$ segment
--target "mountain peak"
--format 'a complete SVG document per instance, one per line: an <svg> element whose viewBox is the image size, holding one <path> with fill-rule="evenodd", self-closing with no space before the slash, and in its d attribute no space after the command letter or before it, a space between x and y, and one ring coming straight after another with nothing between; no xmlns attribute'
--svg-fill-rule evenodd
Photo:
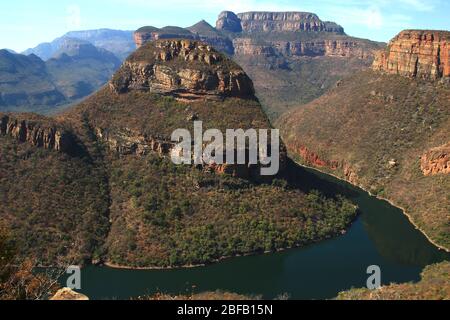
<svg viewBox="0 0 450 320"><path fill-rule="evenodd" d="M124 93L135 90L153 92L173 96L180 100L217 99L230 96L254 98L253 83L239 66L223 54L217 51L207 44L197 40L181 39L165 39L146 43L128 58L122 67L113 78L109 84L115 93Z"/></svg>

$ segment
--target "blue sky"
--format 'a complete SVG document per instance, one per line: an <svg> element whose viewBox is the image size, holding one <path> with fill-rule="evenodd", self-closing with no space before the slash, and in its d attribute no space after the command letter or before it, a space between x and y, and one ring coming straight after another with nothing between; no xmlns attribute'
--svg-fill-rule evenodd
<svg viewBox="0 0 450 320"><path fill-rule="evenodd" d="M317 13L322 20L331 20L343 25L349 35L381 41L387 41L400 31L409 28L450 30L450 0L299 0L281 0L275 1L261 0L108 0L16 0L14 1L1 1L0 6L1 17L0 22L0 48L9 48L20 52L39 43L53 40L67 31L106 28L134 30L145 25L163 26L172 25L187 27L203 19L214 25L218 15L223 9L238 12L262 10L279 11L304 11Z"/></svg>

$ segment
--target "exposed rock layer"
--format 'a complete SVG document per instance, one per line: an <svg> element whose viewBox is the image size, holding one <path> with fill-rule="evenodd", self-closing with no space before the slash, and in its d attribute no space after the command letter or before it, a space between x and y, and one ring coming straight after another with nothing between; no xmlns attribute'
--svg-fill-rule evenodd
<svg viewBox="0 0 450 320"><path fill-rule="evenodd" d="M267 57L281 55L287 57L303 56L314 57L318 56L337 57L355 57L363 59L367 59L373 55L372 50L367 50L357 41L343 39L341 40L321 40L299 41L269 41L263 44L257 42L250 38L236 38L233 42L235 53L237 55L260 56L265 56Z"/></svg>
<svg viewBox="0 0 450 320"><path fill-rule="evenodd" d="M0 113L0 134L10 136L16 139L20 142L27 142L34 146L41 147L46 149L67 152L73 147L74 143L71 135L61 127L56 124L49 121L31 120L20 118L14 116L4 115L2 117Z"/></svg>
<svg viewBox="0 0 450 320"><path fill-rule="evenodd" d="M404 76L431 79L436 79L446 77L450 77L450 32L446 31L405 30L391 40L387 50L378 52L373 65L374 70L381 71L392 74L398 74Z"/></svg>
<svg viewBox="0 0 450 320"><path fill-rule="evenodd" d="M442 174L450 174L450 142L444 145L430 150L424 154L421 158L421 169L425 176L428 176Z"/></svg>
<svg viewBox="0 0 450 320"><path fill-rule="evenodd" d="M289 31L287 32L304 31L320 32L322 31L329 32L344 33L344 29L340 26L334 23L321 21L318 16L312 13L302 12L248 12L246 13L241 13L237 15L241 23L242 29L245 32L269 32L273 31L282 32Z"/></svg>
<svg viewBox="0 0 450 320"><path fill-rule="evenodd" d="M140 90L172 95L182 100L190 100L207 98L234 97L254 97L254 91L252 82L242 69L230 60L207 44L198 41L186 40L161 40L146 44L145 50L136 52L127 60L119 71L113 78L110 84L111 88L117 93L122 93L134 90Z"/></svg>
<svg viewBox="0 0 450 320"><path fill-rule="evenodd" d="M250 12L235 14L229 11L225 11L220 14L216 23L216 29L235 33L244 31L245 32L293 32L301 31L322 32L331 32L344 34L344 29L335 23L322 21L316 14L304 12Z"/></svg>

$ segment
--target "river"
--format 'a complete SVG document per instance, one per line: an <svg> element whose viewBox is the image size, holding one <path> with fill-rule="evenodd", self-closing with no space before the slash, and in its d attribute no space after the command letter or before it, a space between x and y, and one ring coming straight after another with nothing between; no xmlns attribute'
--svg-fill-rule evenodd
<svg viewBox="0 0 450 320"><path fill-rule="evenodd" d="M361 214L345 235L298 249L293 249L282 252L256 256L238 257L209 266L190 269L160 270L127 270L96 266L85 267L82 271L82 292L92 299L126 299L156 292L175 294L221 290L256 296L266 299L273 299L283 294L293 299L327 299L335 297L339 292L354 287L365 287L368 276L366 272L368 265L378 265L381 269L381 279L383 284L410 282L419 280L422 269L427 265L449 259L450 254L439 249L429 242L425 236L411 224L401 210L384 201L371 196L366 192L347 183L314 170L297 167L291 176L306 190L319 189L324 193L345 192L359 207Z"/></svg>

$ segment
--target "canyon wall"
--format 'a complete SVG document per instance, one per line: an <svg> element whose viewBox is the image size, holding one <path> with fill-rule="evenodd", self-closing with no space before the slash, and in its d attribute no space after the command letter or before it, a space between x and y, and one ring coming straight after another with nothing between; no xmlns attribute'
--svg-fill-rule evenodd
<svg viewBox="0 0 450 320"><path fill-rule="evenodd" d="M0 115L0 134L4 136L9 136L14 138L18 141L23 143L27 142L34 146L41 147L46 149L67 152L73 147L75 143L71 135L66 130L54 123L43 120L30 120L20 116Z"/></svg>
<svg viewBox="0 0 450 320"><path fill-rule="evenodd" d="M429 79L436 79L450 77L450 31L405 30L391 40L387 49L377 53L373 66L373 70L385 72L391 74L396 74L408 77L413 77Z"/></svg>
<svg viewBox="0 0 450 320"><path fill-rule="evenodd" d="M269 57L270 56L282 55L286 57L305 56L314 57L318 56L337 57L356 57L362 59L367 59L373 55L373 51L369 49L365 49L358 41L348 40L344 39L340 40L322 40L300 41L271 41L264 44L259 43L250 38L236 38L233 42L235 54L238 55L265 56Z"/></svg>
<svg viewBox="0 0 450 320"><path fill-rule="evenodd" d="M331 32L344 34L344 29L335 23L322 21L316 14L303 12L250 12L235 14L229 11L225 11L220 14L216 24L216 29L231 32L240 32L242 31L250 33L255 32L296 32L294 31Z"/></svg>

